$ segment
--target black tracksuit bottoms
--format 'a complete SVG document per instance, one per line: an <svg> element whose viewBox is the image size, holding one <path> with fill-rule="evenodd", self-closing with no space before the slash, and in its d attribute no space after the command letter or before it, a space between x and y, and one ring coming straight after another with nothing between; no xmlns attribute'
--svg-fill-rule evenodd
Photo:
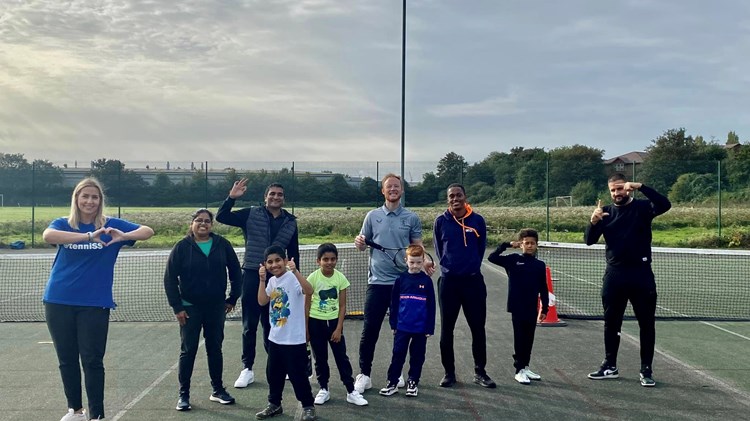
<svg viewBox="0 0 750 421"><path fill-rule="evenodd" d="M322 388L328 389L330 377L330 368L328 362L328 346L330 345L341 379L346 388L348 394L354 390L353 369L346 352L346 343L343 333L339 342L334 342L330 340L333 333L338 325L338 319L326 320L315 319L311 317L308 321L308 325L310 340L310 345L315 361L314 361L318 384Z"/></svg>

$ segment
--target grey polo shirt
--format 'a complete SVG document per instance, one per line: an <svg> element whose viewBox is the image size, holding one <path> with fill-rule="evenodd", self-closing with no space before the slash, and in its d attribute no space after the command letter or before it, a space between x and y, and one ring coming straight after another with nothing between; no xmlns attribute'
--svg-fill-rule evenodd
<svg viewBox="0 0 750 421"><path fill-rule="evenodd" d="M420 219L415 213L401 206L390 212L384 205L379 208L369 211L365 217L360 234L386 248L407 248L412 242L422 239L422 228ZM401 273L394 265L392 260L381 251L369 248L370 255L368 277L368 284L392 285Z"/></svg>

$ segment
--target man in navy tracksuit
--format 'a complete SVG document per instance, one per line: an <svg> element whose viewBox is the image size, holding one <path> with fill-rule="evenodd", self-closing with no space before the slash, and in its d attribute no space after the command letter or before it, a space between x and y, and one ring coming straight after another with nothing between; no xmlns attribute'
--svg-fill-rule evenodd
<svg viewBox="0 0 750 421"><path fill-rule="evenodd" d="M616 364L623 316L629 299L640 328L640 354L641 360L640 381L642 386L649 387L656 386L652 376L652 365L655 343L655 314L657 297L655 280L651 265L652 220L670 209L672 204L666 197L641 183L627 182L624 176L618 173L609 178L608 186L614 204L602 207L600 200L583 237L587 245L594 245L603 234L606 244L606 266L601 293L604 312L604 328L605 358L599 370L588 375L592 379L610 379L620 377ZM635 199L628 194L637 189L646 196L647 200Z"/></svg>
<svg viewBox="0 0 750 421"><path fill-rule="evenodd" d="M534 339L534 334L537 322L544 320L548 311L549 297L546 279L546 266L544 262L536 258L538 239L538 232L532 229L524 229L519 232L519 241L501 243L496 250L487 257L489 261L504 268L508 276L508 292L507 311L512 314L512 320L514 339L514 354L515 380L522 384L530 384L530 380L542 380L540 376L529 369L530 357ZM515 254L501 255L508 247L521 248L524 254ZM538 302L541 297L542 310L538 313Z"/></svg>
<svg viewBox="0 0 750 421"><path fill-rule="evenodd" d="M388 381L387 386L380 390L381 395L389 396L397 392L399 380L408 350L410 357L410 366L408 374L406 396L416 397L423 364L425 360L427 338L434 334L436 305L434 289L431 278L422 271L425 257L424 248L420 245L410 245L406 251L406 262L409 270L404 273L395 281L392 293L389 322L394 334L394 340L392 361L387 373Z"/></svg>
<svg viewBox="0 0 750 421"><path fill-rule="evenodd" d="M441 361L445 370L445 375L440 383L440 387L451 387L456 383L455 358L453 346L454 338L453 332L460 312L462 308L472 335L472 354L474 361L474 382L484 387L495 388L496 384L487 374L485 369L487 360L485 322L486 324L486 301L487 293L481 267L486 247L486 223L483 217L474 211L466 201L465 188L459 184L452 184L447 187L448 210L435 219L433 234L434 247L441 266L441 276L438 281L438 296L441 320L441 335L440 339Z"/></svg>

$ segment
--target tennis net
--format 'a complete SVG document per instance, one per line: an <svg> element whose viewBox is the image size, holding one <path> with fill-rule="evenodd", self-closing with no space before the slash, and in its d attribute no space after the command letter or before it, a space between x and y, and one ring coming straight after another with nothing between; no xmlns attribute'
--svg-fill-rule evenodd
<svg viewBox="0 0 750 421"><path fill-rule="evenodd" d="M654 247L652 251L652 266L655 276L658 294L656 316L660 319L724 320L750 320L750 251L666 248ZM604 318L600 294L605 265L604 245L599 244L590 246L579 244L540 242L538 255L551 269L558 314L570 318ZM628 306L626 317L633 318L632 306Z"/></svg>
<svg viewBox="0 0 750 421"><path fill-rule="evenodd" d="M174 321L174 314L166 299L163 284L164 271L170 250L138 251L123 250L118 257L114 274L114 297L118 307L111 312L111 321ZM55 255L54 253L36 253L32 254L0 254L0 322L21 321L45 321L42 298ZM339 255L337 269L343 273L351 283L347 297L347 316L352 317L362 316L367 283L369 253L360 252L351 244L337 244ZM317 246L300 246L300 263L303 273L308 274L317 268L316 260ZM241 304L238 300L238 305L227 317L237 319L241 317ZM240 263L244 256L244 249L236 248Z"/></svg>

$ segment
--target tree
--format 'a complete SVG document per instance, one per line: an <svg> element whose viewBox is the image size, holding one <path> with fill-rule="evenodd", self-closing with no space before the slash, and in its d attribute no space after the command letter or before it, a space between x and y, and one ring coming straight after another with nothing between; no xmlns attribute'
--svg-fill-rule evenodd
<svg viewBox="0 0 750 421"><path fill-rule="evenodd" d="M691 172L699 174L711 173L716 171L717 161L726 158L726 152L722 146L712 142L705 142L702 138L697 140L690 136L686 136L684 128L668 130L652 141L652 145L647 148L648 156L643 163L640 174L644 182L658 191L668 191L680 175Z"/></svg>
<svg viewBox="0 0 750 421"><path fill-rule="evenodd" d="M124 164L118 160L111 160L104 158L91 162L92 168L88 175L95 177L102 183L108 198L109 203L119 205L146 205L148 195L147 193L149 186L140 175L131 170L126 170Z"/></svg>
<svg viewBox="0 0 750 421"><path fill-rule="evenodd" d="M570 194L575 205L578 206L592 206L596 203L598 192L592 180L583 180L585 181L580 181L571 189Z"/></svg>
<svg viewBox="0 0 750 421"><path fill-rule="evenodd" d="M726 144L729 145L740 144L739 137L734 131L730 131L727 136L727 139Z"/></svg>
<svg viewBox="0 0 750 421"><path fill-rule="evenodd" d="M702 202L711 197L717 193L716 178L714 174L705 174L688 173L680 175L670 190L668 196L670 200L677 203L682 202L688 202L697 203Z"/></svg>
<svg viewBox="0 0 750 421"><path fill-rule="evenodd" d="M603 150L577 144L573 146L568 146L552 149L549 153L549 157L550 197L568 195L573 187L584 181L601 180L605 180L605 169L602 159L604 151Z"/></svg>
<svg viewBox="0 0 750 421"><path fill-rule="evenodd" d="M64 204L69 198L70 191L63 187L63 181L64 177L61 169L50 162L46 160L36 160L32 163L34 174L33 178L34 182L34 191L37 199L36 202L42 204Z"/></svg>
<svg viewBox="0 0 750 421"><path fill-rule="evenodd" d="M22 204L25 205L31 204L31 183L32 177L31 168L31 164L25 159L23 154L8 154L0 153L0 188L1 192L4 196L4 203Z"/></svg>
<svg viewBox="0 0 750 421"><path fill-rule="evenodd" d="M383 198L380 190L378 182L372 178L368 177L364 177L361 182L359 186L360 196L364 202L370 204L370 203L379 205L382 201Z"/></svg>
<svg viewBox="0 0 750 421"><path fill-rule="evenodd" d="M436 175L439 181L446 187L450 184L455 183L462 183L465 175L466 175L467 164L463 156L459 155L454 152L450 152L438 162Z"/></svg>

